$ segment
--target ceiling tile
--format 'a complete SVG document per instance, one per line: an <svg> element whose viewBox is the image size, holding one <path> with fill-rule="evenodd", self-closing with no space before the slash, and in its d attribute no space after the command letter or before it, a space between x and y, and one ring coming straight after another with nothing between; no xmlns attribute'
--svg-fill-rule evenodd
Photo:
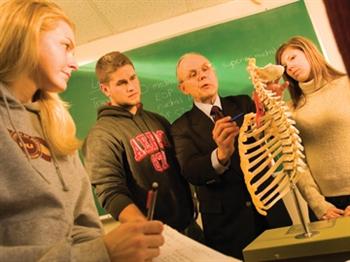
<svg viewBox="0 0 350 262"><path fill-rule="evenodd" d="M75 22L77 31L76 34L76 40L78 45L84 44L101 38L116 34L161 21L203 8L208 7L233 0L52 0L62 7L69 17ZM6 0L0 0L1 4Z"/></svg>

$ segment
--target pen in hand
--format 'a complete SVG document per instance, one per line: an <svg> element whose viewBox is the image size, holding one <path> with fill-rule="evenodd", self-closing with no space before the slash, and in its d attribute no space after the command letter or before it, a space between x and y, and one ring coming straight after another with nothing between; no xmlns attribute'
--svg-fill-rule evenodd
<svg viewBox="0 0 350 262"><path fill-rule="evenodd" d="M231 117L231 121L235 121L240 118L240 117L244 115L244 113L239 113L238 115Z"/></svg>
<svg viewBox="0 0 350 262"><path fill-rule="evenodd" d="M157 182L154 182L153 181L151 190L148 191L147 198L146 209L147 207L147 220L152 220L153 218L156 201L157 196L158 184Z"/></svg>

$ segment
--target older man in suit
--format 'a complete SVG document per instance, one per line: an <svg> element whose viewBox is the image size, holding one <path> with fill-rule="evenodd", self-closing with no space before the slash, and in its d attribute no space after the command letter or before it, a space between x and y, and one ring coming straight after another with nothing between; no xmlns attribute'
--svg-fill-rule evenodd
<svg viewBox="0 0 350 262"><path fill-rule="evenodd" d="M232 116L249 113L255 110L253 101L246 95L223 97L218 96L218 80L214 69L208 59L198 53L188 53L181 57L177 65L177 76L179 83L179 88L183 93L192 97L194 104L191 110L185 113L172 124L172 131L176 152L184 177L195 186L199 201L204 231L207 245L226 254L242 259L242 249L267 228L290 225L291 221L283 204L279 203L273 212L270 212L271 219L260 215L252 204L250 196L245 186L243 174L240 168L240 160L237 148L237 137L243 117L232 122ZM278 219L273 213L278 211Z"/></svg>

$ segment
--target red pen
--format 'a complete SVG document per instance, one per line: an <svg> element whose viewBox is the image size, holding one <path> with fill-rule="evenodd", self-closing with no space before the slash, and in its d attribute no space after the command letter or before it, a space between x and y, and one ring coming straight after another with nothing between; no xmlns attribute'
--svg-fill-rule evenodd
<svg viewBox="0 0 350 262"><path fill-rule="evenodd" d="M146 209L147 207L147 220L152 220L153 218L156 201L157 196L158 184L157 182L154 182L153 181L151 190L148 191L147 198Z"/></svg>

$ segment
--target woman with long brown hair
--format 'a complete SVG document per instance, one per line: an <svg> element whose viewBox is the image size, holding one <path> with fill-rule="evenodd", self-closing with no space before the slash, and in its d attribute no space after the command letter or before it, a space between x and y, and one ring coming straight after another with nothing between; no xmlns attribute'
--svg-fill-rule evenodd
<svg viewBox="0 0 350 262"><path fill-rule="evenodd" d="M285 66L284 79L290 83L288 87L292 101L291 106L292 112L304 144L306 158L310 172L305 174L298 183L299 189L318 219L329 219L344 216L350 216L350 160L349 156L350 152L350 90L349 77L328 64L313 42L303 36L295 36L280 46L276 53L276 63Z"/></svg>

